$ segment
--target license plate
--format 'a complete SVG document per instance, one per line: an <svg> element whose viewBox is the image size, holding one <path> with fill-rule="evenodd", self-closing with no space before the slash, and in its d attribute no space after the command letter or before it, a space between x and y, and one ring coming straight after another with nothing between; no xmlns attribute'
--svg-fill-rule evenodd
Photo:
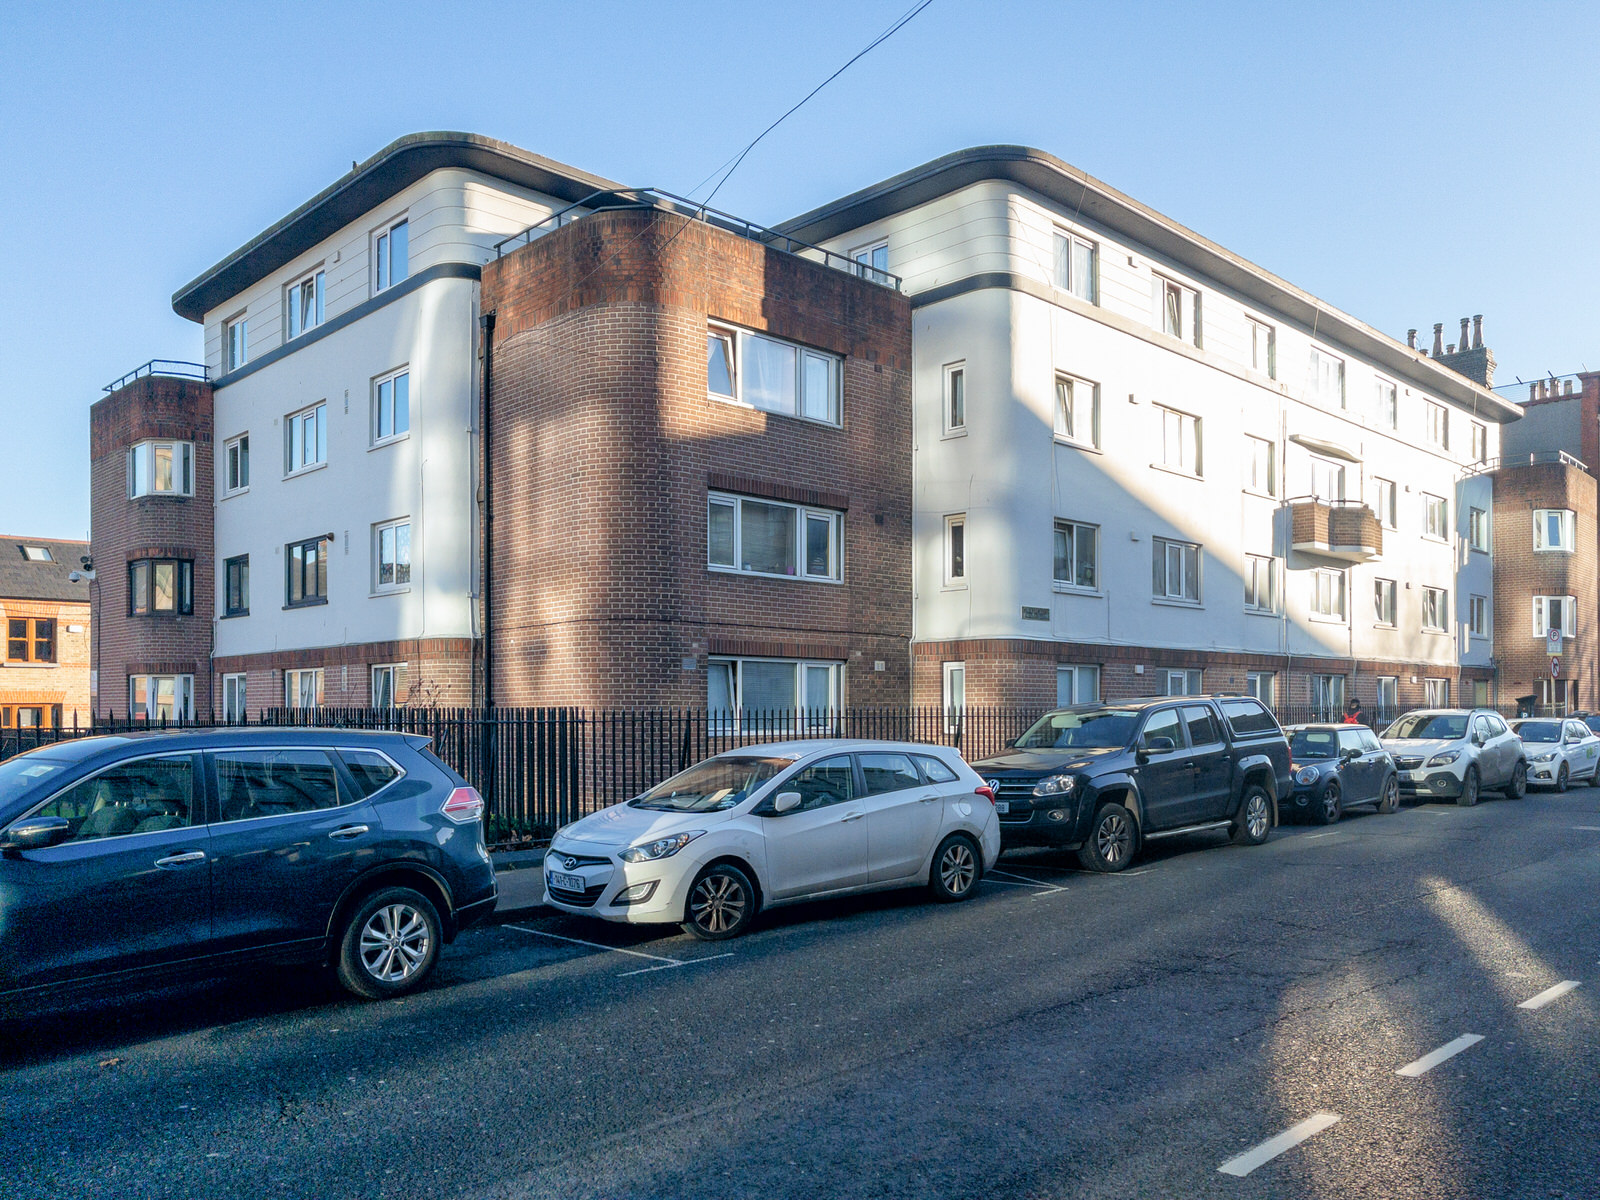
<svg viewBox="0 0 1600 1200"><path fill-rule="evenodd" d="M548 873L548 883L552 887L570 891L581 892L586 889L586 884L583 878L578 876L554 871Z"/></svg>
<svg viewBox="0 0 1600 1200"><path fill-rule="evenodd" d="M1407 782L1419 782L1422 776L1422 772L1414 771L1402 773L1402 778Z"/></svg>
<svg viewBox="0 0 1600 1200"><path fill-rule="evenodd" d="M997 814L1005 814L1009 813L1009 802L998 800L994 802L994 809Z"/></svg>

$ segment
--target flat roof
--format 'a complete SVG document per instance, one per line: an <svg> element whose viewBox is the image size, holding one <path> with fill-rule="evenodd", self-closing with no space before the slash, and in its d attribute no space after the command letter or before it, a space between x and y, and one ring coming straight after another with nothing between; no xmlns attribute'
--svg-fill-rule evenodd
<svg viewBox="0 0 1600 1200"><path fill-rule="evenodd" d="M1503 424L1520 418L1522 409L1451 369L1280 278L1045 151L1018 145L991 145L959 150L837 199L778 225L778 230L812 242L822 242L853 229L908 210L978 182L1000 179L1021 185L1143 245L1269 309L1289 317L1477 415Z"/></svg>
<svg viewBox="0 0 1600 1200"><path fill-rule="evenodd" d="M171 305L180 316L201 323L206 313L245 290L341 228L435 170L450 168L468 169L573 203L598 192L619 189L618 183L488 137L464 132L416 132L394 141L174 293Z"/></svg>

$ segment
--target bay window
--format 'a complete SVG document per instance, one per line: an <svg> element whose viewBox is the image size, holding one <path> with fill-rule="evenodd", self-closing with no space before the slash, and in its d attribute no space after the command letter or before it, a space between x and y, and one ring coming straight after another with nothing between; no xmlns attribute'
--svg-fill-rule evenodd
<svg viewBox="0 0 1600 1200"><path fill-rule="evenodd" d="M842 514L837 511L713 492L708 499L708 566L715 570L767 576L837 581L842 578Z"/></svg>
<svg viewBox="0 0 1600 1200"><path fill-rule="evenodd" d="M194 493L193 443L185 441L144 441L129 448L128 455L128 496L134 498L149 495L170 495L191 497Z"/></svg>

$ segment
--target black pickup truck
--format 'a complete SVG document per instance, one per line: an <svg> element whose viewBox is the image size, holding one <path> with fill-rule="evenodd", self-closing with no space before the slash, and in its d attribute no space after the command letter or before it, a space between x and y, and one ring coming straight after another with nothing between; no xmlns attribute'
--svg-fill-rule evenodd
<svg viewBox="0 0 1600 1200"><path fill-rule="evenodd" d="M1031 845L1076 849L1085 868L1108 873L1126 868L1143 841L1203 830L1228 828L1235 844L1260 844L1277 822L1277 801L1292 791L1289 746L1273 715L1252 697L1226 697L1166 697L1074 707L1048 713L1003 752L971 764L995 792L1003 849Z"/></svg>

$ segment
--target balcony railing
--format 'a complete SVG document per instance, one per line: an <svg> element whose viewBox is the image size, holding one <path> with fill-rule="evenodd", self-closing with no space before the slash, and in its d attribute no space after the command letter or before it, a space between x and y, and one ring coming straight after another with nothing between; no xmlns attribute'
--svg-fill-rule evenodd
<svg viewBox="0 0 1600 1200"><path fill-rule="evenodd" d="M109 394L142 377L151 375L182 378L190 378L204 381L209 379L208 367L203 364L177 360L150 360L104 387L102 392Z"/></svg>
<svg viewBox="0 0 1600 1200"><path fill-rule="evenodd" d="M1472 474L1486 473L1505 468L1513 468L1538 465L1563 465L1586 471L1587 465L1575 456L1560 450L1547 450L1518 454L1504 455L1471 465L1468 472Z"/></svg>
<svg viewBox="0 0 1600 1200"><path fill-rule="evenodd" d="M899 291L902 285L902 278L889 272L856 262L847 255L826 249L716 209L709 208L690 199L654 188L640 188L595 192L495 245L496 257L531 243L544 235L589 216L602 212L651 210L671 213L708 224L743 237Z"/></svg>
<svg viewBox="0 0 1600 1200"><path fill-rule="evenodd" d="M1353 562L1366 562L1381 556L1383 549L1383 529L1375 514L1363 502L1351 500L1331 500L1313 496L1291 498L1286 502L1290 512L1290 545L1293 550Z"/></svg>

